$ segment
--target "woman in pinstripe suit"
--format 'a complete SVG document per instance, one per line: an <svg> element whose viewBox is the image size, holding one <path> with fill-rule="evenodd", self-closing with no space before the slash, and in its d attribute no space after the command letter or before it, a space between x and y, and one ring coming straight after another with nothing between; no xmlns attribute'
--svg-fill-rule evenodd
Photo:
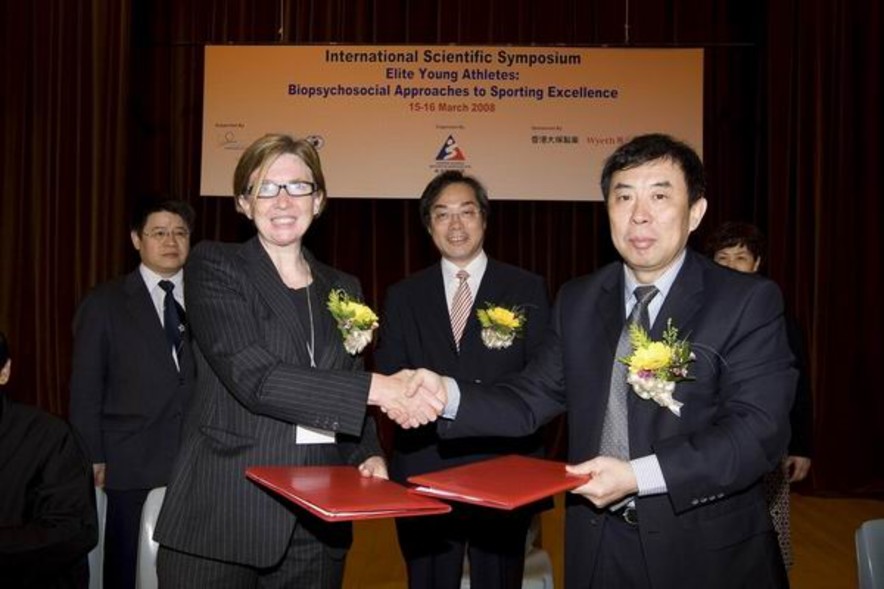
<svg viewBox="0 0 884 589"><path fill-rule="evenodd" d="M258 236L242 244L201 243L193 250L187 268L186 299L197 363L197 388L186 426L186 438L178 457L155 534L161 544L157 573L162 587L340 587L345 556L351 542L350 524L321 522L246 480L244 470L251 465L353 464L366 476L388 477L372 418L366 415L366 404L376 404L393 414L404 408L402 380L363 372L361 357L346 352L335 322L326 307L330 291L338 288L357 298L361 296L359 281L316 260L300 243L315 217L323 210L327 192L318 154L309 142L284 135L267 135L254 142L241 156L233 178L238 210L254 222ZM429 421L442 406L424 402L415 419Z"/></svg>

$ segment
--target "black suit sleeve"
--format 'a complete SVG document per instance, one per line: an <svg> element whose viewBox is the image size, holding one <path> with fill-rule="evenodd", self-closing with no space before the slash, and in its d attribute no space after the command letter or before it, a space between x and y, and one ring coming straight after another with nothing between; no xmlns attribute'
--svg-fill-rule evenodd
<svg viewBox="0 0 884 589"><path fill-rule="evenodd" d="M91 467L69 426L53 417L39 412L22 412L9 405L8 410L29 416L27 424L19 423L16 429L21 433L14 460L18 466L17 480L4 481L2 485L21 485L26 513L11 514L6 512L9 506L0 506L3 511L2 518L8 524L0 526L0 569L11 578L51 578L58 575L87 554L97 541L97 528ZM21 522L17 525L8 523L13 516ZM2 495L9 496L9 489Z"/></svg>
<svg viewBox="0 0 884 589"><path fill-rule="evenodd" d="M404 368L413 368L408 358L404 329L404 319L401 312L405 307L401 299L401 289L394 285L388 291L385 301L377 347L374 356L376 369L383 374L392 374Z"/></svg>
<svg viewBox="0 0 884 589"><path fill-rule="evenodd" d="M94 463L105 463L101 426L103 401L106 391L108 375L109 345L107 322L108 313L107 309L108 303L102 296L103 292L96 291L88 296L79 307L73 325L74 336L71 383L70 420L84 440L89 458Z"/></svg>
<svg viewBox="0 0 884 589"><path fill-rule="evenodd" d="M723 497L751 486L766 472L773 470L783 457L789 437L787 416L793 400L796 375L786 339L781 296L776 286L768 281L760 281L743 299L739 307L727 309L737 320L733 332L721 349L714 351L721 359L721 372L717 379L718 399L716 410L703 427L692 432L658 440L653 446L661 467L672 504L677 512L696 507L698 497ZM694 341L698 363L704 361L704 350Z"/></svg>
<svg viewBox="0 0 884 589"><path fill-rule="evenodd" d="M187 309L192 328L204 356L229 393L252 413L290 422L352 435L361 435L371 377L369 373L347 370L321 370L282 361L270 346L283 346L291 335L267 317L256 317L256 313L266 313L245 292L255 288L245 284L246 278L219 249L206 247L193 250L187 268Z"/></svg>
<svg viewBox="0 0 884 589"><path fill-rule="evenodd" d="M567 409L560 335L561 329L558 301L553 311L553 324L545 329L545 333L530 362L522 372L504 378L494 386L484 386L458 381L462 399L455 420L439 420L437 428L442 438L455 438L481 436L500 436L513 437L529 435Z"/></svg>

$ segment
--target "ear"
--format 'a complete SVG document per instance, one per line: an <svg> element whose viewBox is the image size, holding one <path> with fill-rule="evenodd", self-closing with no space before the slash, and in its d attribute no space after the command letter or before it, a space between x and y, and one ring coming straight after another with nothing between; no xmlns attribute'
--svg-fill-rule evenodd
<svg viewBox="0 0 884 589"><path fill-rule="evenodd" d="M755 261L753 265L753 269L752 271L753 273L757 273L759 269L762 259L760 256L755 258Z"/></svg>
<svg viewBox="0 0 884 589"><path fill-rule="evenodd" d="M689 211L690 220L689 218L689 230L692 232L698 227L704 216L707 208L707 202L705 198L702 197L692 204Z"/></svg>
<svg viewBox="0 0 884 589"><path fill-rule="evenodd" d="M251 207L249 205L249 198L245 195L237 195L235 203L236 205L236 210L251 220L253 219L251 211Z"/></svg>
<svg viewBox="0 0 884 589"><path fill-rule="evenodd" d="M324 201L325 197L324 193L320 192L319 195L313 198L312 208L314 216L318 216L322 210L322 205Z"/></svg>
<svg viewBox="0 0 884 589"><path fill-rule="evenodd" d="M136 250L140 252L141 246L141 237L138 231L133 230L130 232L130 236L133 245Z"/></svg>
<svg viewBox="0 0 884 589"><path fill-rule="evenodd" d="M0 385L5 385L8 381L10 377L11 371L11 359L8 359L0 372Z"/></svg>

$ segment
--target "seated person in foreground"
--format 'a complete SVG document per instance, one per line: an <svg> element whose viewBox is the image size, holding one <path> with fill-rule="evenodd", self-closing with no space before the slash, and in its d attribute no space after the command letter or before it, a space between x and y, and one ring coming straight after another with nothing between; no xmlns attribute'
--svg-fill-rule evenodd
<svg viewBox="0 0 884 589"><path fill-rule="evenodd" d="M89 581L87 554L97 543L98 534L91 466L67 423L38 409L13 402L0 392L0 524L0 586L11 588L86 588ZM0 387L8 382L11 374L11 360L5 335L0 331Z"/></svg>

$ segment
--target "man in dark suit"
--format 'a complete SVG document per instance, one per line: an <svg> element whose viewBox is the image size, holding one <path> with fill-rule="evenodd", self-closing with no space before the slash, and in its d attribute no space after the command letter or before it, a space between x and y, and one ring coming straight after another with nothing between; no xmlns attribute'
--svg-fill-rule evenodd
<svg viewBox="0 0 884 589"><path fill-rule="evenodd" d="M488 258L482 249L490 203L485 188L474 178L453 170L438 174L426 187L419 202L421 218L441 256L441 261L391 287L387 294L378 348L375 355L378 371L390 374L403 369L426 367L468 382L495 383L501 376L522 370L539 345L548 320L548 298L542 277ZM487 510L457 506L452 514L417 520L397 519L399 542L407 565L409 584L411 588L460 587L465 553L468 549L472 587L491 588L521 588L524 565L526 534L535 509L525 509L503 515ZM493 438L447 441L438 439L434 423L417 429L396 431L391 466L392 479L405 483L408 477L503 454L538 454L543 449L539 433L519 438ZM499 348L482 338L483 328L475 312L489 305L525 313L519 335ZM470 293L460 312L463 334L455 334L459 280L458 273L466 272L464 289Z"/></svg>
<svg viewBox="0 0 884 589"><path fill-rule="evenodd" d="M605 164L601 185L608 212L613 243L623 259L565 285L558 295L548 336L533 362L517 377L493 388L448 380L450 422L439 426L444 436L519 435L532 431L552 416L568 411L570 472L591 474L592 479L568 496L566 523L566 587L786 587L788 583L760 483L763 475L776 467L789 439L788 415L796 380L784 326L781 295L772 281L732 272L685 248L689 235L699 224L706 210L704 169L692 148L663 134L638 136L618 148ZM687 363L687 380L675 383L673 402L641 398L627 385L617 359L630 355L629 337L621 341L627 316L637 307L638 323L645 314L651 340L659 343L670 325L689 344L694 360ZM423 370L413 382L434 390L444 385L439 378ZM633 376L679 380L667 370ZM637 286L652 286L639 291L641 301L633 294ZM620 402L622 412L608 412Z"/></svg>
<svg viewBox="0 0 884 589"><path fill-rule="evenodd" d="M138 268L129 274L95 288L80 305L74 321L74 348L70 420L85 440L93 467L96 486L103 487L108 499L105 529L104 586L119 588L134 587L141 508L151 488L166 486L180 442L184 412L193 387L194 367L184 315L183 267L189 252L194 211L185 201L146 201L136 210L131 227L131 240L142 261Z"/></svg>

